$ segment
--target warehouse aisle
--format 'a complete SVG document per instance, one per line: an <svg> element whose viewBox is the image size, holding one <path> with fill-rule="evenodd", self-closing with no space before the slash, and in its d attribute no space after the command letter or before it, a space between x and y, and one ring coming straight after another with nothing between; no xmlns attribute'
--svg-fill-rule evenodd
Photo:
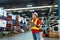
<svg viewBox="0 0 60 40"><path fill-rule="evenodd" d="M25 32L27 33L22 33L14 35L15 36L8 37L0 38L0 40L33 40L33 38L31 32ZM60 40L57 38L45 38L45 40Z"/></svg>
<svg viewBox="0 0 60 40"><path fill-rule="evenodd" d="M22 33L14 35L15 36L8 37L0 38L0 40L33 40L31 32L25 32L27 33Z"/></svg>

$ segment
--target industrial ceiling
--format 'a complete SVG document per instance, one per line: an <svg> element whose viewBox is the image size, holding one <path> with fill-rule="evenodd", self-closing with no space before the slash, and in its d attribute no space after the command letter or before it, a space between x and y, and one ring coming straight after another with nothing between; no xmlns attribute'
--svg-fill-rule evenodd
<svg viewBox="0 0 60 40"><path fill-rule="evenodd" d="M57 4L57 0L0 0L0 6L3 7L8 8L21 7L26 7L28 5L37 6L48 5Z"/></svg>

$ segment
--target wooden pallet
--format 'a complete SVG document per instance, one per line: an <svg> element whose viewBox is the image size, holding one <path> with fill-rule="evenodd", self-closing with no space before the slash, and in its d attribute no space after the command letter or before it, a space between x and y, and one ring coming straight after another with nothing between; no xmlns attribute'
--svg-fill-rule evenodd
<svg viewBox="0 0 60 40"><path fill-rule="evenodd" d="M59 33L57 32L49 32L49 37L56 38L60 37L59 36Z"/></svg>

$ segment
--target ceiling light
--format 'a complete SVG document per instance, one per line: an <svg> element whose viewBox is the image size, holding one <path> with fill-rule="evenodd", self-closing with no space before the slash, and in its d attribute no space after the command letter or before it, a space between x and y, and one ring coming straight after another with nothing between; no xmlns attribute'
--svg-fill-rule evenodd
<svg viewBox="0 0 60 40"><path fill-rule="evenodd" d="M46 13L41 13L44 14Z"/></svg>
<svg viewBox="0 0 60 40"><path fill-rule="evenodd" d="M30 12L34 12L34 10L30 10Z"/></svg>
<svg viewBox="0 0 60 40"><path fill-rule="evenodd" d="M17 11L20 12L24 12L22 11Z"/></svg>
<svg viewBox="0 0 60 40"><path fill-rule="evenodd" d="M22 14L22 16L25 16L27 14Z"/></svg>
<svg viewBox="0 0 60 40"><path fill-rule="evenodd" d="M54 14L58 12L53 12Z"/></svg>
<svg viewBox="0 0 60 40"><path fill-rule="evenodd" d="M27 7L32 7L32 5L27 5Z"/></svg>

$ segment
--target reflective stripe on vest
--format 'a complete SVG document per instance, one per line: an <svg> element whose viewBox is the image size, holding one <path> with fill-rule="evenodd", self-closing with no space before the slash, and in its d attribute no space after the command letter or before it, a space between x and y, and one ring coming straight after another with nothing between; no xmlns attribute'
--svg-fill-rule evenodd
<svg viewBox="0 0 60 40"><path fill-rule="evenodd" d="M32 21L35 25L30 28L37 30L40 30L40 28L36 27L38 19L37 18L34 22L32 19Z"/></svg>

